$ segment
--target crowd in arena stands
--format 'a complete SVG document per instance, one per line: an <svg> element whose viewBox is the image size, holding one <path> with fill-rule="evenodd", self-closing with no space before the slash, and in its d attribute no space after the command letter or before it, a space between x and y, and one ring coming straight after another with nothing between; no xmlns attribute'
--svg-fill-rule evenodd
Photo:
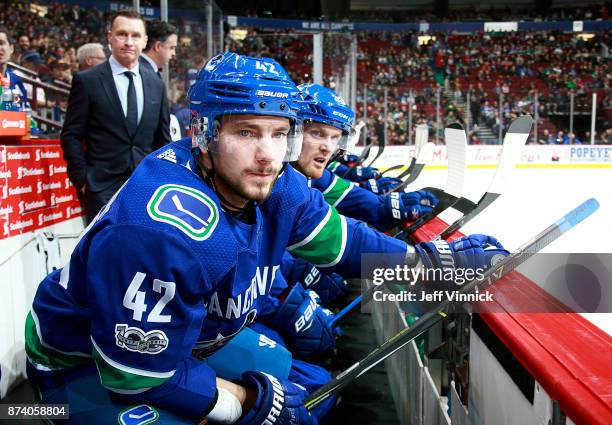
<svg viewBox="0 0 612 425"><path fill-rule="evenodd" d="M598 115L604 119L599 128L612 129L611 69L609 55L610 33L598 31L593 38L579 38L575 34L543 31L499 34L479 33L468 35L427 34L432 38L426 39L416 33L358 32L358 66L357 117L363 117L363 86L367 84L367 108L368 134L377 143L383 135L385 119L387 124L387 142L394 144L408 143L408 116L411 108L413 123L426 122L439 134L446 124L456 121L469 126L470 143L481 143L481 129L487 128L496 136L500 127L504 130L513 117L523 113L534 113L534 100L538 97L540 143L590 141L590 136L583 130L570 138L567 124L554 124L570 110L570 89L574 94L574 112L590 113L592 92L598 95ZM88 43L99 43L106 46L106 33L110 12L59 3L34 4L21 0L8 0L0 12L0 24L11 30L15 43L14 62L37 72L41 81L70 83L71 75L79 69L78 48ZM244 40L234 40L227 34L225 48L249 55L273 57L289 70L297 84L312 80L312 38L285 30L279 32L250 28ZM179 39L176 58L170 64L169 99L183 129L188 125L190 115L184 101L187 89L204 63L205 30L178 20ZM339 90L350 48L349 34L325 35L325 84ZM608 15L604 6L589 6L576 9L553 9L548 19L601 19ZM479 11L474 9L451 14L450 20L490 19L505 11ZM597 134L597 143L612 143L608 129ZM540 19L537 15L514 11L516 18ZM440 124L436 118L436 92L440 89ZM384 87L388 88L387 117L384 116ZM98 47L93 57L100 57ZM464 122L469 109L469 122ZM503 98L500 109L500 92Z"/></svg>
<svg viewBox="0 0 612 425"><path fill-rule="evenodd" d="M463 7L459 9L450 9L444 17L438 17L433 11L423 14L411 10L387 12L378 10L374 11L351 11L349 19L353 21L411 22L418 22L422 21L431 22L482 21L506 21L510 16L512 20L525 21L547 21L570 20L591 20L600 19L605 20L609 19L609 12L606 4L588 4L580 7L565 8L561 7L553 8L544 13L538 11L533 8L523 9L518 5L514 7L488 9L482 6Z"/></svg>
<svg viewBox="0 0 612 425"><path fill-rule="evenodd" d="M591 93L597 92L599 116L604 116L604 129L611 126L611 70L608 50L610 35L603 31L590 38L580 38L572 34L550 31L497 34L479 33L468 35L429 34L432 39L425 40L416 33L358 33L358 117L363 116L363 85L368 84L367 109L369 136L379 141L384 129L384 88L388 88L387 143L400 144L407 142L408 112L412 106L414 122L427 121L434 131L436 126L436 90L440 88L440 130L450 122L458 121L465 125L466 107L470 112L469 130L471 143L480 143L477 130L484 126L497 136L501 125L503 131L515 116L525 113L534 114L534 102L537 96L540 128L558 135L558 131L549 117L568 115L570 108L570 90L574 95L574 112L591 113ZM276 36L271 32L252 29L244 40L230 41L230 48L248 54L262 53L274 57L287 67L297 82L309 81L312 68L312 42L310 37L285 32ZM346 37L337 35L324 38L326 84L335 87L342 75L342 64L347 62L349 48ZM553 143L578 143L579 137L554 137ZM605 132L597 142L608 142ZM539 143L548 143L549 138L538 138ZM590 136L583 132L583 139L590 140ZM503 97L500 115L500 93Z"/></svg>

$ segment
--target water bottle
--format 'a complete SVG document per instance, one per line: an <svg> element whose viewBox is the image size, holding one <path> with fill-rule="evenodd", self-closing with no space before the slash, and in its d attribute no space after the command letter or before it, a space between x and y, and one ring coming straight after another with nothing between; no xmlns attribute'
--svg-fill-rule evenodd
<svg viewBox="0 0 612 425"><path fill-rule="evenodd" d="M10 88L10 83L7 79L3 79L2 84L3 87L2 92L2 110L8 111L12 111L13 109L13 94L11 89Z"/></svg>
<svg viewBox="0 0 612 425"><path fill-rule="evenodd" d="M31 134L32 116L32 112L30 104L26 101L22 101L22 111L25 112L26 116L26 134L29 135Z"/></svg>

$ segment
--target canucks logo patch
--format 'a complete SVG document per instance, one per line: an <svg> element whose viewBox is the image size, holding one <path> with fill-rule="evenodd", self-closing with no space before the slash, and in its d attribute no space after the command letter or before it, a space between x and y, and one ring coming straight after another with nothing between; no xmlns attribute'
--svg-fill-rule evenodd
<svg viewBox="0 0 612 425"><path fill-rule="evenodd" d="M209 238L217 225L219 220L219 213L218 208L211 198L202 192L189 187L175 184L168 184L159 187L152 196L147 206L147 211L150 217L154 220L167 223L178 228L194 240L205 240Z"/></svg>
<svg viewBox="0 0 612 425"><path fill-rule="evenodd" d="M151 423L156 421L159 417L159 413L153 407L146 405L139 405L137 406L131 407L123 411L119 415L118 420L121 425L143 425Z"/></svg>

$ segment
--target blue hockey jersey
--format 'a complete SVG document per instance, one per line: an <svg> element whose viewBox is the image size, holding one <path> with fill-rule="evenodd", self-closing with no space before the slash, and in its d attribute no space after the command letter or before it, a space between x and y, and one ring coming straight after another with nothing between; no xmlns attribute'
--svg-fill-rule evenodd
<svg viewBox="0 0 612 425"><path fill-rule="evenodd" d="M215 193L198 174L189 138L169 145L146 157L128 180L85 231L65 267L52 273L40 284L26 323L26 351L30 362L40 371L60 371L95 362L104 386L125 400L146 402L194 419L200 418L211 408L216 396L215 373L200 358L214 352L257 317L278 274L284 249L326 270L337 271L348 277L359 276L361 253L406 253L406 243L385 236L354 220L342 216L326 203L320 192L309 188L305 178L290 167L281 174L269 198L256 208L256 224L245 224L224 211Z"/></svg>
<svg viewBox="0 0 612 425"><path fill-rule="evenodd" d="M318 179L309 179L310 186L322 192L325 199L328 203L336 208L340 213L349 217L363 221L371 225L380 230L386 230L397 225L397 222L387 210L384 197L380 196L360 187L354 183L340 177L328 169L325 169L322 176Z"/></svg>

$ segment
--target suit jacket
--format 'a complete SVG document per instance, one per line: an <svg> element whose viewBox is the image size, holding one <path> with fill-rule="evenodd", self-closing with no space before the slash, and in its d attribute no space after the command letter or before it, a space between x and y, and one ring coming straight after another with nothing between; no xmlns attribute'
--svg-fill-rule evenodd
<svg viewBox="0 0 612 425"><path fill-rule="evenodd" d="M76 73L73 78L65 120L60 137L69 176L74 185L79 189L86 183L89 192L100 192L118 182L125 181L137 165L146 155L170 141L168 101L164 84L149 67L140 66L139 70L143 81L144 107L137 131L130 137L109 62L108 61L85 71Z"/></svg>

